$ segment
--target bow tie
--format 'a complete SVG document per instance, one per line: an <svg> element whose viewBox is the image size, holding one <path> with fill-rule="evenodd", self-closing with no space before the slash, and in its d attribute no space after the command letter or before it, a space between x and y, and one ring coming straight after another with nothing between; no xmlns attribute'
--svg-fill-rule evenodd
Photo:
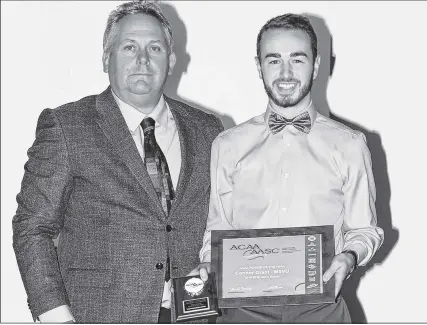
<svg viewBox="0 0 427 325"><path fill-rule="evenodd" d="M272 133L275 134L279 132L284 129L288 125L292 125L298 130L308 134L311 128L311 121L308 111L302 113L291 119L288 119L274 112L270 113L268 124L270 128Z"/></svg>

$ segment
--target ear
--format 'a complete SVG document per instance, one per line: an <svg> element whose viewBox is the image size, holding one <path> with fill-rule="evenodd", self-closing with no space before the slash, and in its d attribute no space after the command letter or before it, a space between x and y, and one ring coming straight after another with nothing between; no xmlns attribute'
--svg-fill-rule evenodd
<svg viewBox="0 0 427 325"><path fill-rule="evenodd" d="M176 62L176 56L174 52L171 52L169 56L169 68L168 75L171 75Z"/></svg>
<svg viewBox="0 0 427 325"><path fill-rule="evenodd" d="M262 79L262 73L261 66L258 56L255 56L255 61L259 76L260 79Z"/></svg>
<svg viewBox="0 0 427 325"><path fill-rule="evenodd" d="M317 78L319 71L320 64L321 58L319 54L316 58L314 65L313 80Z"/></svg>
<svg viewBox="0 0 427 325"><path fill-rule="evenodd" d="M108 69L110 56L110 53L108 53L108 54L104 52L102 57L103 65L103 71L106 73L108 73Z"/></svg>

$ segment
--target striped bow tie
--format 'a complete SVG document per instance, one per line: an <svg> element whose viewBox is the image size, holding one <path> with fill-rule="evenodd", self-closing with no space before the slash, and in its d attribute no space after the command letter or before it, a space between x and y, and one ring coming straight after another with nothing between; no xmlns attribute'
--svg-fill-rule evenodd
<svg viewBox="0 0 427 325"><path fill-rule="evenodd" d="M274 112L270 113L268 124L270 129L273 134L277 133L284 129L288 125L293 125L297 129L303 132L309 134L311 127L311 120L308 111L302 113L291 119L288 119Z"/></svg>

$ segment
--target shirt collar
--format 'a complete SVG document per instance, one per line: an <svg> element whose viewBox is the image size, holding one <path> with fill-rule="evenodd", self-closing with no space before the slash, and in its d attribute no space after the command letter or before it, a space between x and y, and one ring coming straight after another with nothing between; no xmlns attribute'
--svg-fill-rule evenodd
<svg viewBox="0 0 427 325"><path fill-rule="evenodd" d="M116 101L121 112L131 133L135 132L142 121L146 117L150 117L154 119L156 123L156 127L161 127L167 130L168 126L169 119L174 119L165 100L163 95L161 96L159 101L153 109L151 113L147 114L142 113L132 106L128 104L123 101L112 91L113 96Z"/></svg>
<svg viewBox="0 0 427 325"><path fill-rule="evenodd" d="M312 100L311 100L308 106L300 111L294 116L284 116L289 119L296 117L306 111L309 113L310 118L311 128L313 127L315 120L317 116L317 112ZM275 110L269 103L267 109L265 116L265 122L268 128L268 122L269 116L272 111L279 115L283 116L283 114L281 114Z"/></svg>

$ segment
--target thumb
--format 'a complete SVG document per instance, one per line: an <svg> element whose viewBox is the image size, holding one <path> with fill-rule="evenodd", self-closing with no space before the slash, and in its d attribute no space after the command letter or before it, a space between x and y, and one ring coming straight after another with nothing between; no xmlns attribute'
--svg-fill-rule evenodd
<svg viewBox="0 0 427 325"><path fill-rule="evenodd" d="M195 267L197 268L194 268L191 272L186 275L189 276L199 275L199 267Z"/></svg>
<svg viewBox="0 0 427 325"><path fill-rule="evenodd" d="M200 272L200 276L203 281L207 281L208 277L208 273L209 274L211 270L210 269L210 263L205 263L200 266L199 267Z"/></svg>
<svg viewBox="0 0 427 325"><path fill-rule="evenodd" d="M203 267L203 268L200 269L200 278L205 282L207 281L208 277L208 271L207 269Z"/></svg>
<svg viewBox="0 0 427 325"><path fill-rule="evenodd" d="M336 263L332 263L330 267L325 271L323 276L323 280L325 283L329 281L336 272L337 271L337 267Z"/></svg>

